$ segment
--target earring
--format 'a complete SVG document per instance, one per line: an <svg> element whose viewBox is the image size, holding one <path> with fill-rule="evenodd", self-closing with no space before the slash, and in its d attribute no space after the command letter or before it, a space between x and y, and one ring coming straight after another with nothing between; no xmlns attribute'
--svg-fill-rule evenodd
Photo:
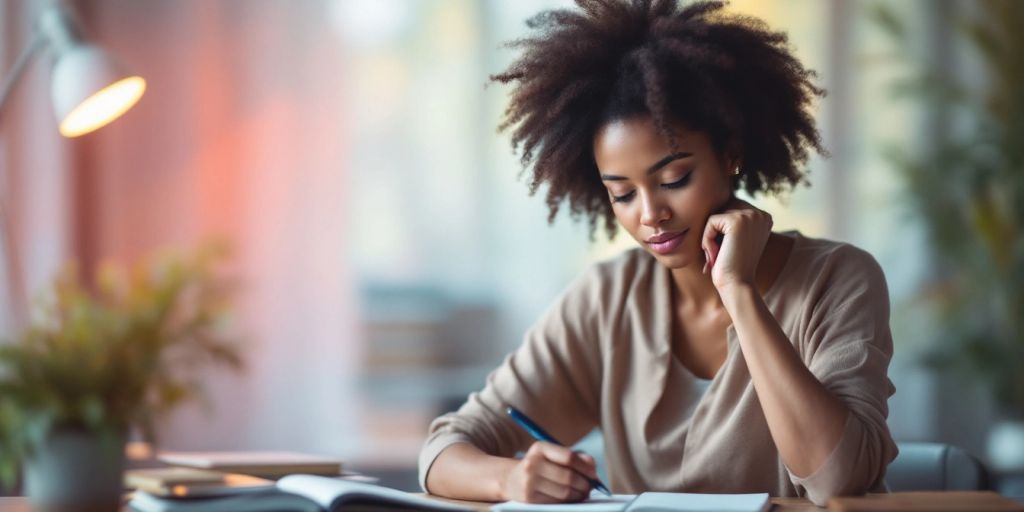
<svg viewBox="0 0 1024 512"><path fill-rule="evenodd" d="M740 168L738 165L734 170L733 174L735 175L739 175L740 173Z"/></svg>

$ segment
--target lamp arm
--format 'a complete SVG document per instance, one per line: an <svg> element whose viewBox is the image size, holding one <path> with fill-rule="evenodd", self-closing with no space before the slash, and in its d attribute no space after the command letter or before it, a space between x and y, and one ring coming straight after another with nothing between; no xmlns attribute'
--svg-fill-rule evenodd
<svg viewBox="0 0 1024 512"><path fill-rule="evenodd" d="M7 210L6 198L8 181L6 175L0 175L0 244L0 254L4 260L4 272L8 283L2 291L6 294L11 311L14 330L20 329L22 323L26 321L27 309L25 298L25 285L17 247L14 238L12 221ZM18 57L0 91L0 118L9 97L33 56L45 43L45 37L38 29L34 29L27 45ZM0 171L5 166L0 161Z"/></svg>
<svg viewBox="0 0 1024 512"><path fill-rule="evenodd" d="M8 98L21 76L24 72L33 55L44 45L45 39L43 35L38 29L34 29L28 44L18 57L11 69L10 73L4 82L3 87L0 91L0 111L1 113Z"/></svg>

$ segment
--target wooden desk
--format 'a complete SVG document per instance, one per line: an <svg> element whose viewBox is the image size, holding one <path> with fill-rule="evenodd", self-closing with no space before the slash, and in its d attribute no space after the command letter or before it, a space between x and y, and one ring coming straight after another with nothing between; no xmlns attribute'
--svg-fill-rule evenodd
<svg viewBox="0 0 1024 512"><path fill-rule="evenodd" d="M855 510L877 512L886 511L899 512L903 511L978 512L1024 512L1024 503L1018 503L991 492L952 491L948 492L908 492L870 495L857 501ZM805 498L771 498L772 507L770 512L819 512L825 510L850 510L837 505L827 509L815 506ZM475 509L480 512L488 511L492 503L469 502L432 497L439 500L464 505Z"/></svg>
<svg viewBox="0 0 1024 512"><path fill-rule="evenodd" d="M771 500L774 505L771 512L819 512L826 509L818 508L805 499L795 498L772 498ZM30 507L26 499L22 497L0 497L0 512L32 512ZM469 502L432 497L431 498L463 505L468 506L482 512L487 512L494 503ZM130 512L130 509L126 507L123 512Z"/></svg>
<svg viewBox="0 0 1024 512"><path fill-rule="evenodd" d="M820 512L827 509L817 507L807 500L802 498L771 498L772 507L770 512ZM476 502L453 500L435 497L430 498L461 505L473 508L479 512L487 512L494 503ZM0 512L8 512L6 509L0 508Z"/></svg>
<svg viewBox="0 0 1024 512"><path fill-rule="evenodd" d="M771 498L772 507L770 512L820 512L827 509L820 508L814 505L806 499L800 498ZM429 496L430 498L473 508L479 512L487 512L495 503L461 501ZM0 512L8 512L6 509L0 508Z"/></svg>
<svg viewBox="0 0 1024 512"><path fill-rule="evenodd" d="M1005 504L994 506L971 506L971 500L985 498L984 493L945 492L919 492L915 493L898 493L890 495L878 495L875 507L870 510L911 511L925 510L977 512L988 511L1024 511L1024 505L1007 500ZM772 512L819 512L826 509L817 507L804 498L771 498ZM22 497L0 497L0 512L32 512L27 500ZM464 505L481 512L487 512L494 503L470 502L431 497L443 501ZM131 512L126 506L123 512Z"/></svg>
<svg viewBox="0 0 1024 512"><path fill-rule="evenodd" d="M964 492L964 490L951 490L951 492L929 492L868 495L865 500L857 500L856 510L877 512L886 511L899 512L903 511L956 512L1024 512L1024 504L1018 503L990 492ZM771 512L819 512L823 510L847 510L838 506L828 509L817 507L805 498L771 498ZM428 497L436 500L463 505L481 512L486 512L494 503L465 502L433 497Z"/></svg>

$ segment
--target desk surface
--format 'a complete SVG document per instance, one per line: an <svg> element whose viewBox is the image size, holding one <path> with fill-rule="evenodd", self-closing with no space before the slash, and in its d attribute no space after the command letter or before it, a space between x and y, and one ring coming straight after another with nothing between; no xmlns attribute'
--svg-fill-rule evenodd
<svg viewBox="0 0 1024 512"><path fill-rule="evenodd" d="M1024 511L1024 504L1002 499L993 493L959 492L912 492L870 496L875 502L872 506L856 508L860 510L918 511L925 510L962 511ZM826 509L817 507L804 498L771 498L772 512L819 512ZM27 500L22 497L0 497L0 512L32 512ZM430 498L465 505L482 512L487 512L494 503L468 502L432 497ZM997 503L990 501L995 496ZM126 507L124 512L130 512Z"/></svg>
<svg viewBox="0 0 1024 512"><path fill-rule="evenodd" d="M938 512L1024 512L1024 503L1006 498L990 491L930 491L926 492L908 492L873 494L861 497L850 497L838 498L831 502L828 510L862 512L916 512L921 511ZM819 512L827 509L815 506L805 498L771 498L771 512ZM492 503L469 502L445 499L431 496L431 498L467 506L481 512L488 511Z"/></svg>
<svg viewBox="0 0 1024 512"><path fill-rule="evenodd" d="M773 512L820 512L824 509L815 506L805 499L795 498L772 498L771 500L774 505L771 510ZM31 508L25 498L21 497L0 497L0 512L32 512ZM468 502L431 497L432 498L468 506L482 512L488 511L490 507L494 505L493 503L472 502ZM129 512L129 508L124 508L125 512Z"/></svg>
<svg viewBox="0 0 1024 512"><path fill-rule="evenodd" d="M772 507L770 512L820 512L827 509L820 508L815 506L807 500L802 498L771 498ZM470 507L475 509L479 512L487 512L494 503L472 502L445 499L431 496L430 498ZM0 507L0 512L9 512L1 507Z"/></svg>

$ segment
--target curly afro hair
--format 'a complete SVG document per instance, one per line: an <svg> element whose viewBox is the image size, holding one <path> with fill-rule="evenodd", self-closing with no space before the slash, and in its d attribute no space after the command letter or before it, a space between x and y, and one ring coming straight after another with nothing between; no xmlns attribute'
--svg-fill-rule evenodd
<svg viewBox="0 0 1024 512"><path fill-rule="evenodd" d="M607 122L648 115L675 151L677 145L669 128L671 121L683 122L688 128L706 133L716 151L738 158L743 164L735 185L753 195L759 192L776 194L806 181L802 165L806 163L809 148L826 155L810 110L814 99L826 93L811 82L817 76L790 53L785 33L771 31L761 20L723 13L724 1L702 1L683 7L675 0L575 0L580 9L545 10L526 22L535 34L506 44L524 50L508 69L489 80L515 84L499 132L512 127L512 150L522 149L523 172L532 164L531 196L546 182L549 222L553 222L564 199L568 198L571 217L588 216L592 238L602 216L609 238L616 234L616 221L593 157L593 136Z"/></svg>

